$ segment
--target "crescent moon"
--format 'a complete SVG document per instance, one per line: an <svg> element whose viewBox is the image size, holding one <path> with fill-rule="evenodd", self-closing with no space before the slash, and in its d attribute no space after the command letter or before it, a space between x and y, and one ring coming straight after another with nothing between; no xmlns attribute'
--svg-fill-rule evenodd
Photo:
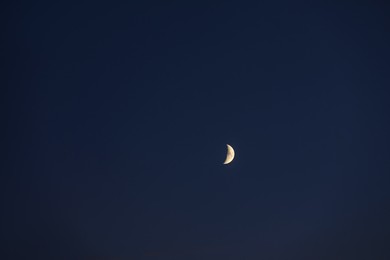
<svg viewBox="0 0 390 260"><path fill-rule="evenodd" d="M227 146L227 153L226 158L223 164L228 164L233 161L235 154L234 150L228 143Z"/></svg>

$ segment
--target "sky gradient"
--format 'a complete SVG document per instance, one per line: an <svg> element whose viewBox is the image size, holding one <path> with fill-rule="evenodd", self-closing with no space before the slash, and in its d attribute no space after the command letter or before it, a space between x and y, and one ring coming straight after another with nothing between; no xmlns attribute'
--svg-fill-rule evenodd
<svg viewBox="0 0 390 260"><path fill-rule="evenodd" d="M3 259L80 259L195 260L242 259L303 260L390 259L390 156L389 83L390 59L389 8L384 1L316 1L308 4L300 1L222 2L152 1L141 4L94 1L20 1L6 4L0 12L5 25L3 59L6 63L4 100L6 160L0 181L2 204L0 239ZM231 164L223 165L227 143L234 147L237 155Z"/></svg>

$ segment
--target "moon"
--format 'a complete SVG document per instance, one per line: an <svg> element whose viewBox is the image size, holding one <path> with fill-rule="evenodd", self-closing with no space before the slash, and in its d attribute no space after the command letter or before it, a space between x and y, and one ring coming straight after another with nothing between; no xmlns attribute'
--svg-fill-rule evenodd
<svg viewBox="0 0 390 260"><path fill-rule="evenodd" d="M235 155L235 151L234 150L228 143L227 145L227 153L226 158L223 164L228 164L233 161Z"/></svg>

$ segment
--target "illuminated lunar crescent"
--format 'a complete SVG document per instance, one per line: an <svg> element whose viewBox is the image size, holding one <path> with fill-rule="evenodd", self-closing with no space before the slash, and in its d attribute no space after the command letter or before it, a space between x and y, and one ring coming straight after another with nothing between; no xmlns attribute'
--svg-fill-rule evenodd
<svg viewBox="0 0 390 260"><path fill-rule="evenodd" d="M231 162L234 158L235 154L234 150L228 143L227 145L227 153L226 158L223 164L227 164Z"/></svg>

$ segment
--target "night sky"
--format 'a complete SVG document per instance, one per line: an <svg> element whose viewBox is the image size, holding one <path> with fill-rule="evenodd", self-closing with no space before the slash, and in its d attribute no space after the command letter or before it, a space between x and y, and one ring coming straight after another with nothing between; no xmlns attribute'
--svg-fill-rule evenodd
<svg viewBox="0 0 390 260"><path fill-rule="evenodd" d="M105 1L8 1L0 11L3 26L2 59L5 63L2 101L5 156L0 179L1 208L0 225L1 259L212 260L303 260L390 259L390 6L384 1L268 1L242 2L136 1L119 2ZM227 144L233 145L237 156L231 164L223 165Z"/></svg>

